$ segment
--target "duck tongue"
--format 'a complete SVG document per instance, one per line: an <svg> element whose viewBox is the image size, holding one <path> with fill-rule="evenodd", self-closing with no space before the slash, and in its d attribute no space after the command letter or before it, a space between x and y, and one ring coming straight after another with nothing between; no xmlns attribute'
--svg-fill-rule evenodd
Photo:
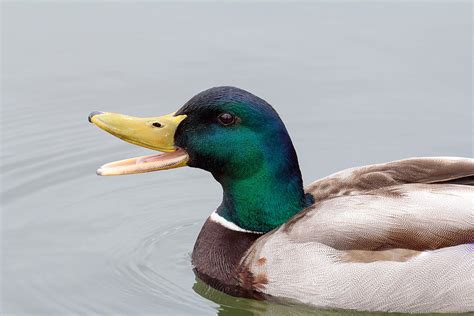
<svg viewBox="0 0 474 316"><path fill-rule="evenodd" d="M185 150L178 148L176 151L132 158L113 162L105 164L97 170L97 174L103 176L121 175L143 173L180 167L185 165L189 158L189 157Z"/></svg>

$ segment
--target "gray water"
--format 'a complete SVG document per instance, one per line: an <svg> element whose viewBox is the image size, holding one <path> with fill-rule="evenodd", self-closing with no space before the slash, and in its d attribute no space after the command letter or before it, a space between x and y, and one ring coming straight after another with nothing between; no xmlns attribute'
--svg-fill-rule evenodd
<svg viewBox="0 0 474 316"><path fill-rule="evenodd" d="M2 285L2 310L4 315L137 314L169 315L294 314L329 314L334 313L235 298L220 293L195 280L190 261L190 253L202 223L220 202L221 191L210 175L201 170L186 168L148 174L117 177L97 177L94 172L102 163L151 153L148 150L125 143L101 131L87 122L88 112L95 110L119 112L139 116L153 116L173 112L198 91L217 85L234 85L251 91L273 104L286 123L297 150L306 183L345 168L415 156L473 156L472 69L472 5L468 2L426 2L276 4L216 3L197 4L129 3L2 3L2 115L1 119Z"/></svg>

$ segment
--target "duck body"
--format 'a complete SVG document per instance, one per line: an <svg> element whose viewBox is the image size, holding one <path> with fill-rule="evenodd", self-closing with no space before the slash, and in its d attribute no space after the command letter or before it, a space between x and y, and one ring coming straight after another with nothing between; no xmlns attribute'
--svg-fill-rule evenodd
<svg viewBox="0 0 474 316"><path fill-rule="evenodd" d="M208 170L223 188L223 202L205 222L197 238L192 255L192 263L197 276L212 287L235 296L305 304L320 308L415 313L441 312L458 313L474 311L474 158L414 158L344 170L317 181L304 188L295 150L284 125L275 110L263 100L241 89L230 87L219 87L204 91L192 98L176 112L167 116L136 121L109 113L93 114L89 121L128 142L170 153L129 159L105 165L97 172L102 175L111 175L146 172L186 166Z"/></svg>
<svg viewBox="0 0 474 316"><path fill-rule="evenodd" d="M325 308L337 308L367 311L413 312L466 312L474 310L474 281L473 277L474 257L473 235L474 231L474 188L470 185L474 172L474 160L453 158L416 158L346 170L312 183L306 190L315 196L317 203L297 214L281 227L263 235L240 231L211 217L206 222L194 248L193 261L198 276L217 288L230 294L248 297L296 301ZM232 255L241 258L227 261ZM217 237L208 231L218 232Z"/></svg>

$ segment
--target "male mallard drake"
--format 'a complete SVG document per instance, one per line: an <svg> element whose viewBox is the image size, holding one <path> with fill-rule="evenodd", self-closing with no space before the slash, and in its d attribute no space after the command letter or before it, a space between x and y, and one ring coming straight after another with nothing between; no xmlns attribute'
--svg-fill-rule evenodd
<svg viewBox="0 0 474 316"><path fill-rule="evenodd" d="M187 165L209 171L223 187L223 202L205 222L194 246L192 260L197 276L210 285L229 294L260 299L278 299L295 301L320 307L375 311L410 312L464 312L474 310L474 282L473 277L474 253L474 158L415 158L345 170L314 182L304 190L296 153L286 129L275 110L265 101L243 90L232 87L217 87L198 93L176 112L162 117L136 118L112 113L92 112L89 117L90 122L127 142L164 152L159 154L129 159L106 164L97 171L99 175L119 175L169 169Z"/></svg>

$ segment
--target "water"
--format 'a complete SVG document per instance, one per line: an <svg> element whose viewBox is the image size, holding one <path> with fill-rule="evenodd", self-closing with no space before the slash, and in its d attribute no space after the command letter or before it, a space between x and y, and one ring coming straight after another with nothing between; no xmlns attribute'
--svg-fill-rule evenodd
<svg viewBox="0 0 474 316"><path fill-rule="evenodd" d="M211 177L201 170L185 168L157 173L109 178L95 176L95 168L106 162L151 153L146 149L132 146L110 136L87 122L88 112L95 110L111 111L140 116L160 115L174 111L197 92L215 85L234 85L251 91L272 103L285 121L296 146L306 183L344 168L414 156L473 156L472 120L471 3L397 3L232 4L88 3L11 3L2 2L2 116L1 120L2 230L2 310L5 315L130 314L178 315L287 314L334 313L235 298L219 293L196 281L190 266L190 253L202 223L220 201L221 190Z"/></svg>

